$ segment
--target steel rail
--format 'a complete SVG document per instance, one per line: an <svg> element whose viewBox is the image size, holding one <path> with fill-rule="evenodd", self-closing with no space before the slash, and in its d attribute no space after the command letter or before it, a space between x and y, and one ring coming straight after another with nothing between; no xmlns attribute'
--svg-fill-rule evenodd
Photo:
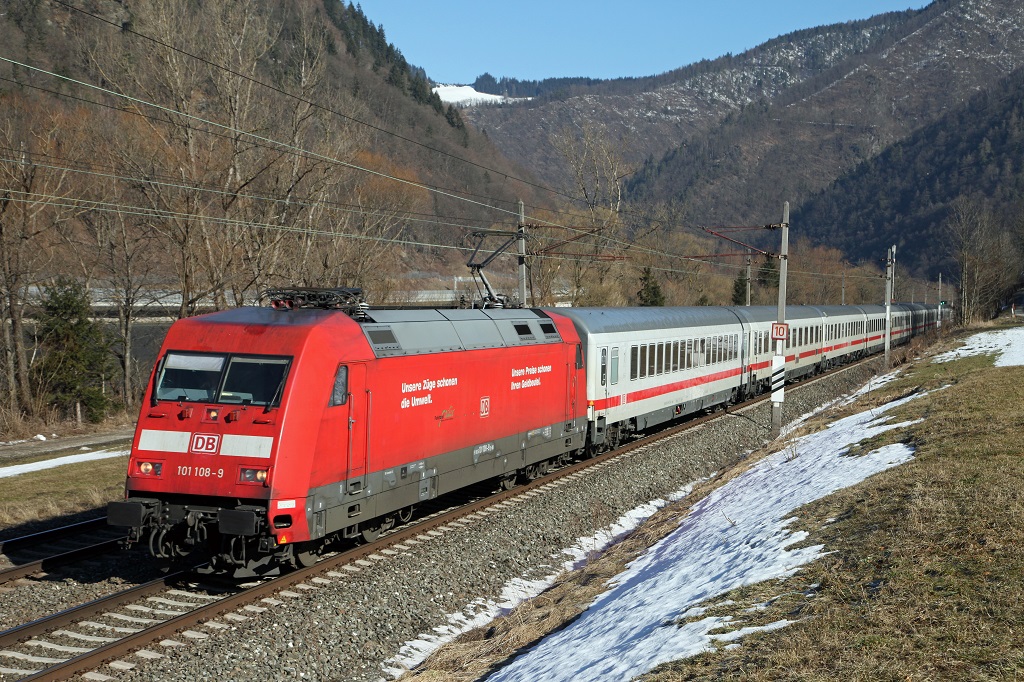
<svg viewBox="0 0 1024 682"><path fill-rule="evenodd" d="M4 553L52 541L87 531L98 530L107 527L106 516L88 520L23 536L0 541L0 552Z"/></svg>

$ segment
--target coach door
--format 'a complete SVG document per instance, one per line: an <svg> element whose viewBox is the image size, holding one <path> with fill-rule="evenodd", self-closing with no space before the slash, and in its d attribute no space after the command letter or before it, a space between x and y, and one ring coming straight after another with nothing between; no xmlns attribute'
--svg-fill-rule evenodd
<svg viewBox="0 0 1024 682"><path fill-rule="evenodd" d="M348 366L348 419L347 438L348 442L347 481L347 492L352 495L364 492L367 484L366 478L369 464L369 441L370 419L372 407L372 395L366 387L366 367L362 364L353 364Z"/></svg>
<svg viewBox="0 0 1024 682"><path fill-rule="evenodd" d="M607 400L609 396L610 386L610 356L608 347L600 347L599 352L599 383L598 394L604 405L608 404Z"/></svg>

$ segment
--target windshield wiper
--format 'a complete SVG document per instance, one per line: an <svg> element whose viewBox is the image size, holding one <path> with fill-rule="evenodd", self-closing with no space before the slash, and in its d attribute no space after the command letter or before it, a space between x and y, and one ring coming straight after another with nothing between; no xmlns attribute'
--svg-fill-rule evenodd
<svg viewBox="0 0 1024 682"><path fill-rule="evenodd" d="M286 370L282 375L281 379L271 399L265 404L264 413L268 413L273 405L277 402L283 392L283 387L288 374Z"/></svg>

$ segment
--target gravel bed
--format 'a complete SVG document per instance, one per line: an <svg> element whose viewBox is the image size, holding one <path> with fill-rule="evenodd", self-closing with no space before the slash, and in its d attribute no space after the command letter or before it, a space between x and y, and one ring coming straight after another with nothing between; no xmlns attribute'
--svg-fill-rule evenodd
<svg viewBox="0 0 1024 682"><path fill-rule="evenodd" d="M141 552L135 551L120 551L109 555L99 556L79 562L71 566L56 569L40 577L24 578L7 585L0 587L0 630L6 630L157 578L162 574L163 564Z"/></svg>
<svg viewBox="0 0 1024 682"><path fill-rule="evenodd" d="M503 585L513 578L546 576L565 558L556 558L563 549L607 526L633 508L681 489L687 484L737 462L768 440L771 405L767 401L740 416L727 417L637 451L634 455L569 482L548 493L486 515L456 531L444 533L351 574L305 584L311 589L294 589L262 613L243 612L247 621L220 620L228 629L198 628L212 634L207 640L189 641L182 647L151 646L166 657L145 662L125 673L104 667L100 672L123 680L265 680L288 679L333 680L357 682L383 679L382 664L406 642L446 624L446 614L460 611L476 599L498 599ZM788 422L865 384L878 363L867 363L814 384L787 389L783 421Z"/></svg>

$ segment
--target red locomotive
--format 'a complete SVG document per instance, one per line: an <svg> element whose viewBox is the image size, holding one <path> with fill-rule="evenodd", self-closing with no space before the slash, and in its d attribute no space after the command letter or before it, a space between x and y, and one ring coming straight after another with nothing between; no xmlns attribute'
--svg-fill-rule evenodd
<svg viewBox="0 0 1024 682"><path fill-rule="evenodd" d="M478 481L494 478L508 486L517 475L536 476L552 460L584 447L586 417L582 348L571 322L531 309L369 310L358 304L358 290L288 290L272 293L272 308L241 308L180 320L172 325L160 351L133 441L124 501L109 504L109 524L130 527L130 540L146 543L156 557L182 557L195 551L211 555L218 568L236 568L239 575L264 572L284 564L308 565L333 538L360 536L369 540L398 521L408 520L416 504Z"/></svg>

